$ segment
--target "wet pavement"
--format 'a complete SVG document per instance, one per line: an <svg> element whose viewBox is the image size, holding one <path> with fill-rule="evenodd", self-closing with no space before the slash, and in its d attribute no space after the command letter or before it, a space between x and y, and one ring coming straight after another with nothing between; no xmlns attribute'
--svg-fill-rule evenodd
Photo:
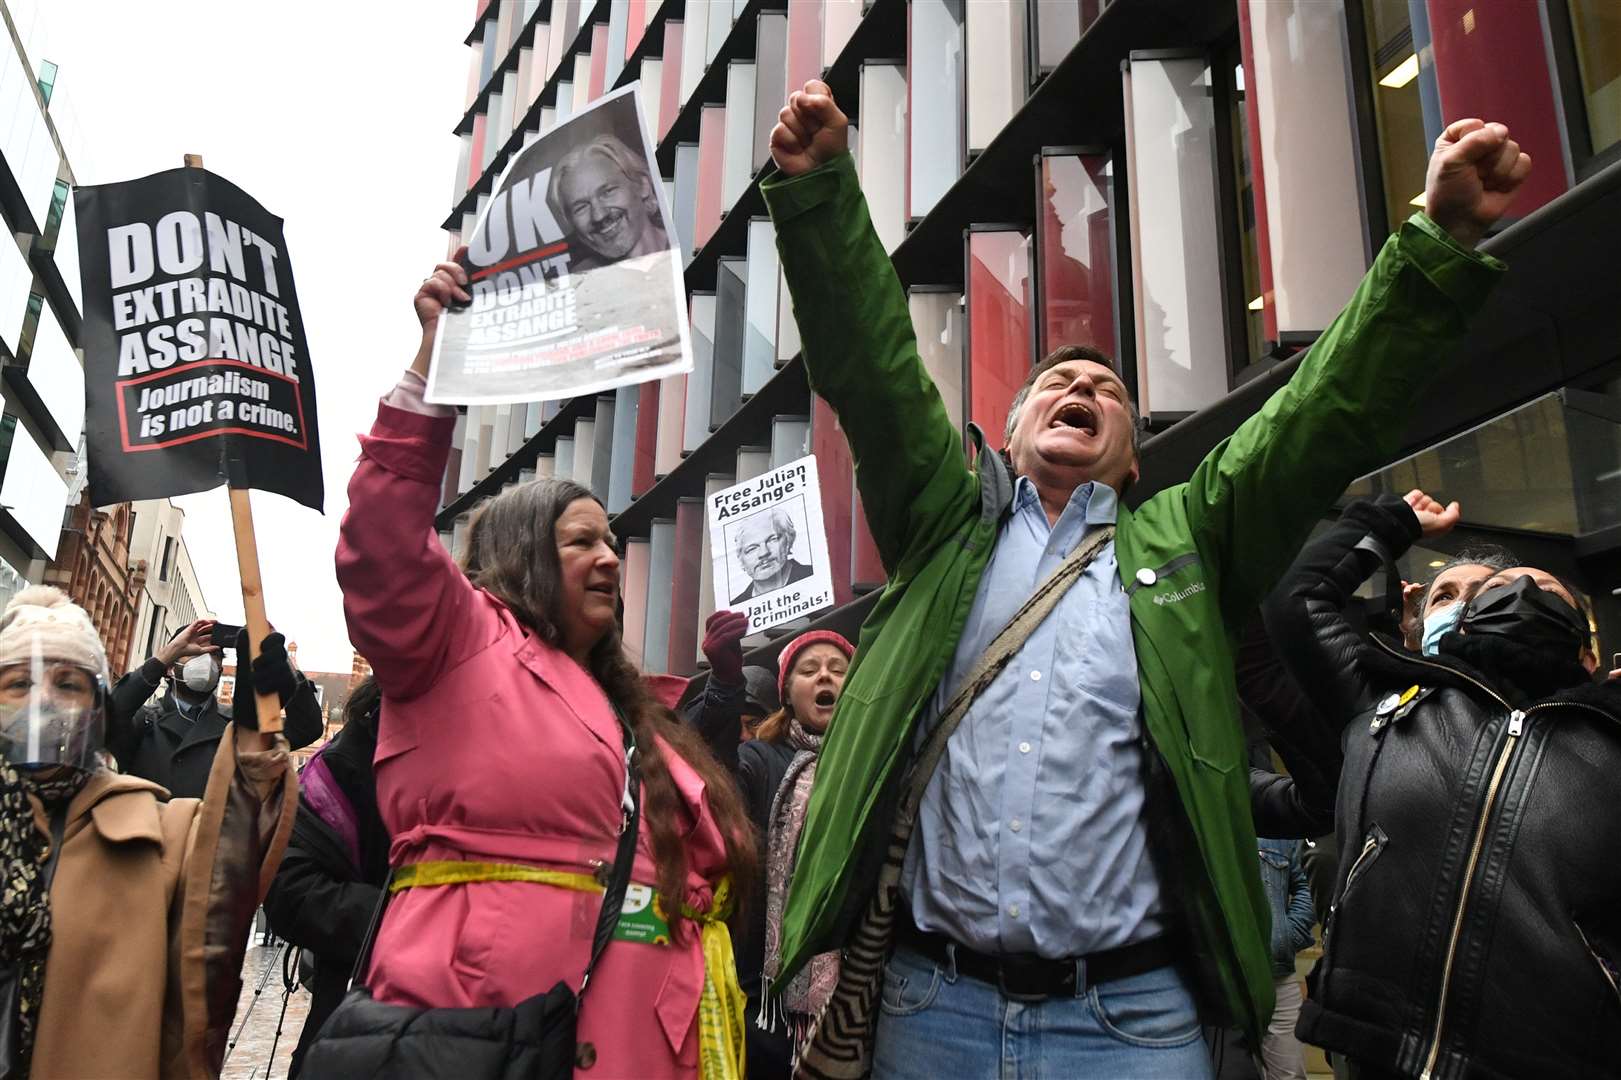
<svg viewBox="0 0 1621 1080"><path fill-rule="evenodd" d="M232 1027L232 1035L237 1044L227 1052L221 1080L282 1080L287 1076L292 1052L297 1043L310 1002L309 992L297 984L290 995L285 994L282 965L284 954L292 946L268 947L253 945L246 952L243 970L243 985Z"/></svg>

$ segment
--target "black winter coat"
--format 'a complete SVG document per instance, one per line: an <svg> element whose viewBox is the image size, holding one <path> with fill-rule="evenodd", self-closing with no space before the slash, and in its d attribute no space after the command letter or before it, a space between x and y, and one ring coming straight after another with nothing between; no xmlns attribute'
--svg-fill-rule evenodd
<svg viewBox="0 0 1621 1080"><path fill-rule="evenodd" d="M301 798L289 845L263 903L274 933L308 952L305 957L313 960L312 1001L288 1074L297 1077L310 1044L342 999L388 872L388 837L376 808L372 763L376 743L375 729L358 720L350 722L319 755L352 810L360 844L361 866L354 865L338 832L313 810L307 798Z"/></svg>
<svg viewBox="0 0 1621 1080"><path fill-rule="evenodd" d="M211 697L193 722L180 714L173 692L150 703L166 671L161 662L151 657L139 668L121 677L109 695L107 748L118 762L119 771L161 784L175 798L202 798L217 746L232 717L232 710ZM311 684L300 675L298 689L287 702L284 736L293 750L319 739L325 726Z"/></svg>
<svg viewBox="0 0 1621 1080"><path fill-rule="evenodd" d="M1324 713L1344 724L1345 763L1336 813L1341 865L1325 936L1326 954L1313 973L1298 1030L1301 1038L1398 1076L1452 1078L1589 1078L1621 1075L1621 858L1621 685L1585 683L1539 701L1524 700L1514 688L1451 657L1421 657L1382 637L1357 633L1343 615L1354 591L1386 558L1402 553L1419 535L1417 520L1401 499L1351 505L1335 528L1307 548L1265 610L1269 628L1303 687Z"/></svg>
<svg viewBox="0 0 1621 1080"><path fill-rule="evenodd" d="M701 733L718 760L731 772L741 792L746 812L756 829L759 848L759 872L750 889L745 921L735 928L734 951L741 987L747 998L746 1029L750 1078L786 1075L790 1051L788 1039L780 1024L775 1033L764 1032L755 1022L760 1011L765 938L767 828L773 801L795 753L789 745L755 740L739 743L744 696L741 687L734 691L710 683L702 694L686 707L686 720Z"/></svg>

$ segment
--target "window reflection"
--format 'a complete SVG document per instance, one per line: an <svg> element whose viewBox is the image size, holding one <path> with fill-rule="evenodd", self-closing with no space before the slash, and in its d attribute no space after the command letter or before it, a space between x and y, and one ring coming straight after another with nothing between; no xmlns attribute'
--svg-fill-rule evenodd
<svg viewBox="0 0 1621 1080"><path fill-rule="evenodd" d="M1379 141L1385 202L1389 224L1393 230L1412 213L1415 205L1421 206L1428 151L1420 93L1419 67L1406 0L1367 0L1365 6Z"/></svg>
<svg viewBox="0 0 1621 1080"><path fill-rule="evenodd" d="M1621 142L1621 5L1612 0L1568 0L1582 95L1586 108L1586 121L1593 154L1597 154Z"/></svg>

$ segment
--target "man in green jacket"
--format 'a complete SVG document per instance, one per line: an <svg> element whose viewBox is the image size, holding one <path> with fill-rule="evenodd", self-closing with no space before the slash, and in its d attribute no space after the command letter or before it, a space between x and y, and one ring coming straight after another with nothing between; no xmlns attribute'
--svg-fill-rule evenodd
<svg viewBox="0 0 1621 1080"><path fill-rule="evenodd" d="M1258 878L1231 655L1236 633L1345 485L1393 457L1410 408L1501 273L1501 264L1470 249L1505 209L1531 166L1502 125L1459 120L1439 139L1426 184L1426 212L1405 223L1287 385L1180 483L1130 511L1118 498L1137 475L1136 412L1109 357L1088 348L1063 348L1037 365L1009 411L1005 460L972 428L973 463L918 355L905 297L872 227L846 146L847 123L825 84L813 80L784 107L770 141L777 172L763 183L797 317L811 386L836 410L853 452L860 497L890 580L867 622L821 757L783 922L781 983L815 952L842 945L871 894L904 769L963 677L1010 615L1087 534L1113 524L1114 537L968 711L928 785L904 859L896 949L886 968L873 1067L876 1076L994 1075L1031 1061L1066 1075L1198 1077L1210 1068L1198 1036L1197 996L1208 1021L1264 1030L1273 1005L1267 901Z"/></svg>

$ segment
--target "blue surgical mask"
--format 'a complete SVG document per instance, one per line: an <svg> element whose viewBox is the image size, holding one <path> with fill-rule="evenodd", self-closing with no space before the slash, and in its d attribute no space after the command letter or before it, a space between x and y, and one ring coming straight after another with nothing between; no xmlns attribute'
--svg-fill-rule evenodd
<svg viewBox="0 0 1621 1080"><path fill-rule="evenodd" d="M1454 603L1427 616L1424 621L1421 649L1423 655L1433 656L1438 654L1440 639L1447 633L1455 629L1465 604L1461 603Z"/></svg>

